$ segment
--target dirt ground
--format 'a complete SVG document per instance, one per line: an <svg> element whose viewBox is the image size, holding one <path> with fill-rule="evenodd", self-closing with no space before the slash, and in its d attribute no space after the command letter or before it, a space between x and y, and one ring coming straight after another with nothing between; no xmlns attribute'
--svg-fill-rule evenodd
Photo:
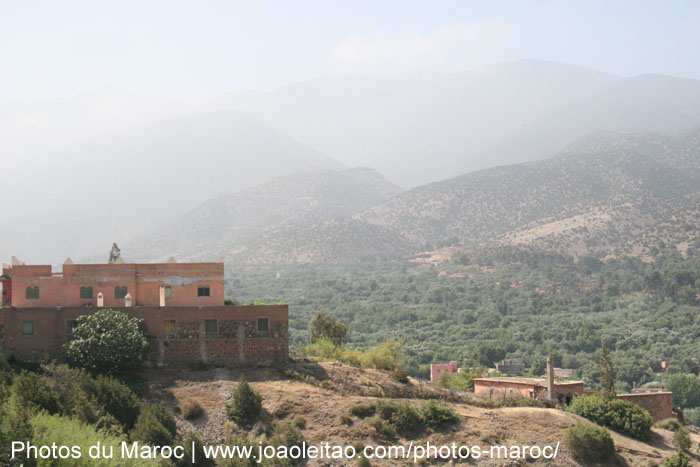
<svg viewBox="0 0 700 467"><path fill-rule="evenodd" d="M360 369L332 363L305 362L289 365L292 372L273 369L237 369L217 368L198 371L164 369L151 371L146 375L149 388L147 399L164 403L175 411L179 432L196 431L208 445L223 444L228 420L223 409L242 374L255 390L263 395L263 419L254 429L260 432L274 422L289 421L300 415L307 422L302 434L307 443L317 445L327 442L332 445L374 446L381 445L424 445L428 442L434 445L459 445L487 447L491 445L545 446L560 443L557 458L553 460L537 459L511 460L482 458L465 461L444 461L432 460L430 464L457 465L541 465L574 466L581 465L572 459L562 442L564 431L582 418L560 410L527 407L511 408L485 408L458 402L443 402L453 407L463 420L458 426L442 431L426 431L409 438L399 436L389 439L380 437L366 419L351 417L352 425L341 423L341 415L349 415L349 406L388 397L399 398L417 404L422 402L427 392L449 400L450 392L413 380L406 384L396 383L384 372ZM654 428L654 439L648 444L611 432L617 449L616 458L604 465L641 466L662 465L663 459L673 454L672 432ZM198 401L205 411L200 418L190 421L183 419L179 409L189 398ZM310 460L306 466L331 466L356 465L355 461L327 460ZM373 460L372 465L413 465L405 460ZM700 436L692 433L694 465L700 465L696 449Z"/></svg>

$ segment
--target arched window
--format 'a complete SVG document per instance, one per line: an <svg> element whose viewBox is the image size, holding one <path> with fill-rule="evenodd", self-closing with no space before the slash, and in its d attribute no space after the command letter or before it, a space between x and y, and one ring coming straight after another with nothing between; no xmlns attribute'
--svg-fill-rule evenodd
<svg viewBox="0 0 700 467"><path fill-rule="evenodd" d="M127 288L128 287L123 287L117 286L116 288L115 286L114 297L116 299L124 299L128 293Z"/></svg>
<svg viewBox="0 0 700 467"><path fill-rule="evenodd" d="M39 299L40 297L39 291L39 287L27 287L26 290L26 299Z"/></svg>
<svg viewBox="0 0 700 467"><path fill-rule="evenodd" d="M86 286L88 287L82 286L84 287L80 287L80 298L83 299L92 299L93 297L93 288L90 286Z"/></svg>

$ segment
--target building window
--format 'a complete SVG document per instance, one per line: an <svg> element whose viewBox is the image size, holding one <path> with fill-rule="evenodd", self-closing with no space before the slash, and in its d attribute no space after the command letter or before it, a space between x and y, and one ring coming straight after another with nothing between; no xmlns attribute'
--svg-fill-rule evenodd
<svg viewBox="0 0 700 467"><path fill-rule="evenodd" d="M66 334L71 335L73 334L73 330L77 327L77 320L67 320L66 323Z"/></svg>
<svg viewBox="0 0 700 467"><path fill-rule="evenodd" d="M114 295L115 299L124 299L126 296L128 292L127 291L127 287L122 287L116 286L118 287L115 287Z"/></svg>
<svg viewBox="0 0 700 467"><path fill-rule="evenodd" d="M176 320L163 320L163 335L165 336L174 335L176 331Z"/></svg>
<svg viewBox="0 0 700 467"><path fill-rule="evenodd" d="M27 287L26 290L26 299L39 299L40 297L39 291L39 287Z"/></svg>
<svg viewBox="0 0 700 467"><path fill-rule="evenodd" d="M164 289L164 297L167 299L172 297L172 290L171 286L166 286Z"/></svg>
<svg viewBox="0 0 700 467"><path fill-rule="evenodd" d="M22 335L33 335L34 333L34 328L33 321L22 321L21 329L22 333Z"/></svg>
<svg viewBox="0 0 700 467"><path fill-rule="evenodd" d="M90 286L86 287L80 287L80 298L83 299L92 299L93 297L93 288Z"/></svg>
<svg viewBox="0 0 700 467"><path fill-rule="evenodd" d="M205 322L205 333L218 333L218 320L214 319L206 319Z"/></svg>
<svg viewBox="0 0 700 467"><path fill-rule="evenodd" d="M198 286L197 296L200 297L209 297L210 295L210 287L208 286Z"/></svg>
<svg viewBox="0 0 700 467"><path fill-rule="evenodd" d="M269 330L269 319L267 318L259 318L257 321L257 331L260 332L268 332Z"/></svg>

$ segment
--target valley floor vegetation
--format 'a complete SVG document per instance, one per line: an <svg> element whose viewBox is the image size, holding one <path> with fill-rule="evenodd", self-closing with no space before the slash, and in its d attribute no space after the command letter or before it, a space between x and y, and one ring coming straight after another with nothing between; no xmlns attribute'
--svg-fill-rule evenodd
<svg viewBox="0 0 700 467"><path fill-rule="evenodd" d="M334 358L362 365L367 351L374 352L389 340L403 342L402 366L412 377L429 378L429 364L456 360L465 368L491 367L503 358L520 357L527 362L527 374L543 375L546 357L552 355L557 367L575 369L575 377L583 379L588 389L600 390L598 365L601 347L610 348L617 373L617 392L628 392L632 386L656 386L674 375L696 374L700 368L700 324L697 319L700 287L700 258L692 248L682 254L675 247L659 244L648 258L622 257L618 258L574 257L538 251L525 251L509 248L459 254L437 265L404 262L345 265L289 265L285 267L237 269L227 283L227 291L241 304L253 296L268 302L284 301L290 304L290 334L292 350L320 356L334 354ZM312 318L322 309L348 326L346 340L341 346L312 339ZM676 404L687 410L700 406L695 397L685 397ZM661 375L661 361L671 362L667 372Z"/></svg>

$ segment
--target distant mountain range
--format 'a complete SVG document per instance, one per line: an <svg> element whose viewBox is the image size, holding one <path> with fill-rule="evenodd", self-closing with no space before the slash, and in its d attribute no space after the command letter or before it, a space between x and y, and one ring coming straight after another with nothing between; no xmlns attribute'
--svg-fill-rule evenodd
<svg viewBox="0 0 700 467"><path fill-rule="evenodd" d="M659 241L683 242L696 237L689 235L700 227L700 219L692 215L700 208L700 129L671 136L656 134L597 133L576 142L555 157L546 160L484 170L403 191L369 169L336 172L328 170L304 171L208 201L154 234L139 239L124 249L126 254L145 260L163 260L170 255L189 260L223 257L233 264L308 262L348 262L399 259L437 246L456 245L464 249L498 245L529 246L571 254L642 254ZM683 229L673 228L672 216L683 218Z"/></svg>
<svg viewBox="0 0 700 467"><path fill-rule="evenodd" d="M174 253L185 258L226 256L232 261L343 261L401 256L427 246L454 242L481 243L502 235L501 242L549 244L553 231L570 231L585 218L588 226L607 233L605 218L614 226L618 215L609 211L609 204L650 195L649 206L661 199L662 190L622 190L616 183L637 178L643 189L661 172L680 190L693 191L682 177L693 172L670 173L677 161L636 160L638 148L624 146L625 158L618 160L622 134L643 133L660 145L677 143L679 137L663 137L700 125L700 81L653 75L625 78L569 65L528 60L451 74L409 73L379 76L340 76L321 78L270 91L230 94L198 107L148 96L108 91L42 103L0 104L0 152L3 156L4 220L0 236L0 257L16 255L28 261L58 263L67 256L85 259L108 249L113 240L125 245L138 238L150 247L133 249L136 257L158 259ZM415 188L390 199L378 195L371 183L343 187L333 207L320 201L322 190L309 194L316 204L299 207L299 185L322 183L317 179L292 183L287 201L282 194L266 205L244 197L239 212L224 205L221 209L234 215L241 227L199 205L217 197L312 167L337 172L355 166L374 168L397 188ZM638 229L647 229L651 216L671 215L664 204L659 212L646 206L630 213ZM198 218L201 238L176 224ZM291 219L272 205L300 208L304 214ZM558 166L551 157L559 152L573 166ZM584 239L571 248L572 252L592 248ZM575 218L568 227L555 223L568 214ZM601 168L584 165L598 156ZM647 142L656 157L664 151ZM620 242L601 242L600 251ZM592 133L600 139L576 141ZM601 146L601 155L593 152L595 143ZM279 218L265 218L266 210ZM576 156L583 169L574 168ZM643 168L659 172L640 173Z"/></svg>
<svg viewBox="0 0 700 467"><path fill-rule="evenodd" d="M592 132L602 130L626 132L666 132L679 131L700 124L700 81L659 75L646 75L624 78L569 65L532 60L523 60L455 74L411 73L381 76L343 76L322 78L266 92L229 94L207 105L205 109L236 109L256 117L273 127L352 166L371 166L402 187L411 187L480 169L547 158L574 141Z"/></svg>

